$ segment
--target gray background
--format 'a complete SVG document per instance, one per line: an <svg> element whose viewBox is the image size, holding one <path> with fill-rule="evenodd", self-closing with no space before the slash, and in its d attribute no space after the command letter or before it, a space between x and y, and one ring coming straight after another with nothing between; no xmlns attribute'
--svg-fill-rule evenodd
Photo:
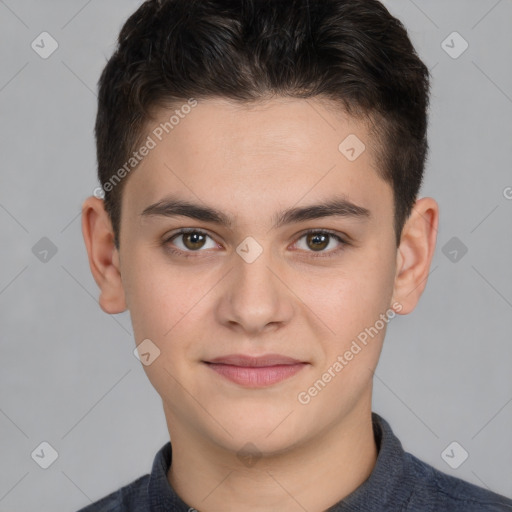
<svg viewBox="0 0 512 512"><path fill-rule="evenodd" d="M0 512L73 511L150 471L155 452L169 439L160 400L132 352L135 346L128 314L108 316L97 306L98 289L90 273L80 226L81 203L96 187L93 127L96 111L96 83L124 19L141 3L135 0L44 0L0 0L0 117L1 121L0 252ZM407 450L445 472L512 497L512 342L512 231L512 151L512 0L389 0L384 3L405 24L416 47L434 75L429 133L431 149L422 196L434 196L440 205L441 218L436 251L427 288L417 309L409 316L398 316L390 325L375 380L374 409L389 421ZM48 59L42 59L30 46L42 31L50 32L60 46ZM458 469L451 469L440 455L454 439L470 454ZM58 451L58 459L47 469L42 469L30 456L43 440ZM447 54L441 43L455 30L470 44L457 60ZM42 262L31 248L45 236L58 248ZM469 249L461 258L460 243ZM458 250L456 262L448 252Z"/></svg>

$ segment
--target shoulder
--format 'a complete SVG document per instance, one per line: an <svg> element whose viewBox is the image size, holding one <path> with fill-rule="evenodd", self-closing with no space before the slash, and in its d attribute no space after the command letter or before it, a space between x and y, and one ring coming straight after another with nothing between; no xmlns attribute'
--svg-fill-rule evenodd
<svg viewBox="0 0 512 512"><path fill-rule="evenodd" d="M512 500L496 493L445 473L422 461L406 451L405 456L408 462L409 473L408 477L412 479L412 483L414 490L409 501L407 510L418 510L423 509L439 512L454 512L458 511L471 512L512 512Z"/></svg>
<svg viewBox="0 0 512 512"><path fill-rule="evenodd" d="M147 474L120 488L97 501L77 511L78 512L116 512L120 511L127 512L144 512L147 507L147 488L150 476L151 475Z"/></svg>

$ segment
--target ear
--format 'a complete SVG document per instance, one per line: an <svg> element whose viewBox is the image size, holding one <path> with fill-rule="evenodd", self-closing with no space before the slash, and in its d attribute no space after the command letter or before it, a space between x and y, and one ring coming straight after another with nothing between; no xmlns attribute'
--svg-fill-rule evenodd
<svg viewBox="0 0 512 512"><path fill-rule="evenodd" d="M397 262L393 296L393 301L400 303L402 307L397 313L405 315L413 311L417 304L426 286L428 275L436 244L439 216L439 208L437 203L433 198L428 197L417 200L407 221L404 226L401 237L400 245L397 251Z"/></svg>
<svg viewBox="0 0 512 512"><path fill-rule="evenodd" d="M114 243L114 235L111 222L108 214L104 208L104 200L91 196L85 200L82 206L82 232L87 250L90 268L94 278L100 289L99 304L103 311L110 314L121 313L127 309L124 291L121 279L119 253Z"/></svg>

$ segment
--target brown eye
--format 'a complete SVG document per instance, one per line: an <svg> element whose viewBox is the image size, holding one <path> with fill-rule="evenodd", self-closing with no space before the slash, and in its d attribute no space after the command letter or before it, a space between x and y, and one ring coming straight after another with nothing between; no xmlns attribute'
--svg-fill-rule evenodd
<svg viewBox="0 0 512 512"><path fill-rule="evenodd" d="M307 236L307 245L315 251L320 251L324 249L328 246L329 240L331 235L323 233L309 233Z"/></svg>
<svg viewBox="0 0 512 512"><path fill-rule="evenodd" d="M215 248L218 246L209 234L197 229L188 228L181 230L162 242L173 252L180 253L204 252L204 249L210 249ZM173 246L178 249L178 251L174 251Z"/></svg>
<svg viewBox="0 0 512 512"><path fill-rule="evenodd" d="M202 248L205 242L206 236L198 232L192 232L190 233L185 233L181 234L183 242L186 248L192 250L196 250Z"/></svg>
<svg viewBox="0 0 512 512"><path fill-rule="evenodd" d="M303 234L296 243L296 247L314 257L325 257L334 256L337 254L350 244L338 235L329 231L312 229Z"/></svg>

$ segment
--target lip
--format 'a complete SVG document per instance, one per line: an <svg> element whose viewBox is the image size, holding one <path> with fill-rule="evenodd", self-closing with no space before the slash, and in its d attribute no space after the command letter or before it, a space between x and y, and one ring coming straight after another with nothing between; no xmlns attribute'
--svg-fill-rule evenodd
<svg viewBox="0 0 512 512"><path fill-rule="evenodd" d="M216 363L244 367L264 367L279 365L291 365L301 363L303 363L303 361L278 354L268 354L260 356L252 356L241 354L231 354L226 356L222 356L206 361L208 363Z"/></svg>
<svg viewBox="0 0 512 512"><path fill-rule="evenodd" d="M207 361L203 361L207 366L221 376L233 382L246 387L255 388L268 387L291 377L296 374L309 363L277 354L269 354L257 357L238 354L218 357Z"/></svg>

